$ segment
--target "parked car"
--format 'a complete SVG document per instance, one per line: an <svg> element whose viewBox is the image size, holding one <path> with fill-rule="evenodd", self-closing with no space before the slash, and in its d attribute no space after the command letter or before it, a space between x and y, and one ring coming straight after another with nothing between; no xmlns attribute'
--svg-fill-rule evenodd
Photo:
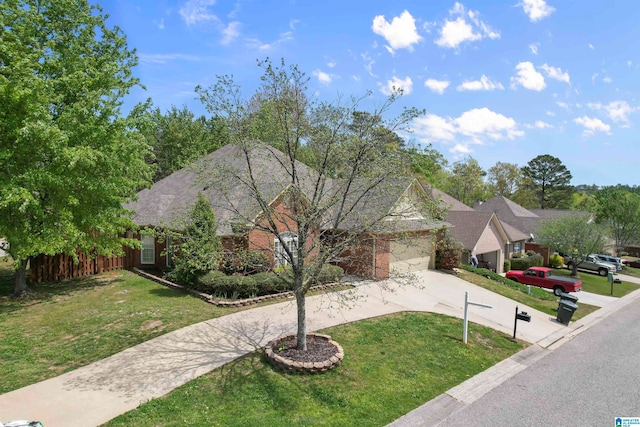
<svg viewBox="0 0 640 427"><path fill-rule="evenodd" d="M601 276L607 276L609 272L616 273L617 267L613 264L608 262L602 261L594 255L588 255L583 261L578 264L578 269L596 272ZM573 259L569 258L566 262L567 268L572 269L574 263Z"/></svg>
<svg viewBox="0 0 640 427"><path fill-rule="evenodd" d="M623 266L623 264L621 258L609 255L603 254L595 254L594 256L601 260L602 261L611 263L615 265L617 270L618 271L622 270Z"/></svg>
<svg viewBox="0 0 640 427"><path fill-rule="evenodd" d="M636 268L640 268L640 259L636 260L624 260L624 264L627 266L633 267Z"/></svg>
<svg viewBox="0 0 640 427"><path fill-rule="evenodd" d="M524 284L548 289L552 289L554 294L559 297L562 292L576 292L581 291L582 280L552 275L552 269L545 267L531 267L525 271L517 270L512 270L506 273L506 278Z"/></svg>

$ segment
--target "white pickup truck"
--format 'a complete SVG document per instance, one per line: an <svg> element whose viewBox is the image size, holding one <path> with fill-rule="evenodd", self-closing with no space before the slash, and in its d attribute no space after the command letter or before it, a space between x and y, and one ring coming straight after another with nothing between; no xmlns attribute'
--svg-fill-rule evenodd
<svg viewBox="0 0 640 427"><path fill-rule="evenodd" d="M607 276L609 272L616 273L618 268L614 264L600 260L594 255L588 255L583 261L578 264L578 269L582 270L586 270L596 272L601 276ZM568 259L566 263L568 268L571 269L573 268L573 259Z"/></svg>

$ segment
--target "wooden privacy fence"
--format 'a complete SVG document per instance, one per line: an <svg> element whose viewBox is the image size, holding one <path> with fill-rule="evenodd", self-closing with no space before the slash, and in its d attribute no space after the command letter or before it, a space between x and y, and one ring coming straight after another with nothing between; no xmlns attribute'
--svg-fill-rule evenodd
<svg viewBox="0 0 640 427"><path fill-rule="evenodd" d="M73 257L66 254L46 255L42 254L35 257L30 257L30 282L33 283L59 281L60 280L88 276L118 269L131 269L133 266L133 249L124 247L124 255L120 256L107 257L100 255L93 256L78 251L78 263L74 262Z"/></svg>

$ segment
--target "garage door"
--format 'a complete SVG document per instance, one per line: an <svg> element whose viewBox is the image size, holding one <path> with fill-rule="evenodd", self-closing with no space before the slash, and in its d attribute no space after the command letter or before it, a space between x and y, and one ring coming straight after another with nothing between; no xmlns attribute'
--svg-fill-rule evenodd
<svg viewBox="0 0 640 427"><path fill-rule="evenodd" d="M390 245L390 274L398 274L427 269L430 267L432 251L430 242L428 238L417 238L410 241L405 241L399 242L393 241Z"/></svg>

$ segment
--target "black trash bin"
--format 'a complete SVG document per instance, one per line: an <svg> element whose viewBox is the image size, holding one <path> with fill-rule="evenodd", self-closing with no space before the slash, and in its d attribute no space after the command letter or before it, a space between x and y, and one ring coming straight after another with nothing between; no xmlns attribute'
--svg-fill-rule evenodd
<svg viewBox="0 0 640 427"><path fill-rule="evenodd" d="M557 314L557 321L563 324L568 325L574 312L578 309L578 305L573 302L569 300L561 299L559 303Z"/></svg>
<svg viewBox="0 0 640 427"><path fill-rule="evenodd" d="M574 303L575 305L578 301L578 297L574 295L568 294L570 293L561 292L560 295L560 299L563 300L568 300Z"/></svg>

